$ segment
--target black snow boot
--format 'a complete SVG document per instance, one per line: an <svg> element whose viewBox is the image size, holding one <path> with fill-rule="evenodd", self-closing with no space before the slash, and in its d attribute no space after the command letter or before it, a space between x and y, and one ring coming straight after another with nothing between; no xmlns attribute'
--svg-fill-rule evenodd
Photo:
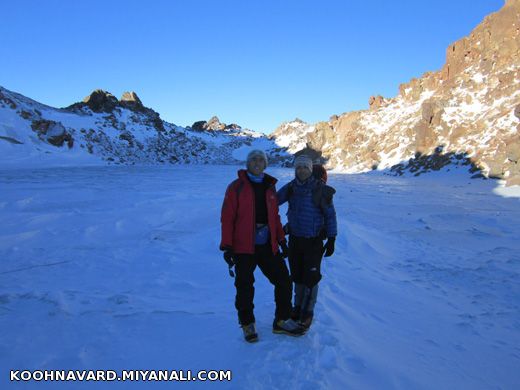
<svg viewBox="0 0 520 390"><path fill-rule="evenodd" d="M291 336L300 336L304 334L304 329L296 322L290 318L286 320L275 319L273 323L273 333L290 335Z"/></svg>
<svg viewBox="0 0 520 390"><path fill-rule="evenodd" d="M256 329L255 323L251 323L247 325L243 325L242 328L244 335L245 340L250 343L258 341L258 335Z"/></svg>

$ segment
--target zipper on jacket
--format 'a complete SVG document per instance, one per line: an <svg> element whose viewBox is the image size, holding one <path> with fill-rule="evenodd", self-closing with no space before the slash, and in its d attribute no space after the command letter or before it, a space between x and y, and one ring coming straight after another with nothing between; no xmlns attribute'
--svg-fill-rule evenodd
<svg viewBox="0 0 520 390"><path fill-rule="evenodd" d="M253 253L255 253L256 237L256 195L252 183L249 183L250 189L252 190L253 216L252 227L253 225L252 243L252 247Z"/></svg>
<svg viewBox="0 0 520 390"><path fill-rule="evenodd" d="M273 189L272 190L274 194L275 197L276 195L276 191L274 191L274 184L272 184L266 189L265 193L265 197L267 213L267 223L269 230L269 238L271 242L271 251L273 251L273 247L272 236L273 232L270 226L269 225L269 221L270 223L269 217L271 214L270 209L269 194L269 190ZM276 237L276 226L275 227L274 233ZM275 225L276 225L276 221L274 221Z"/></svg>

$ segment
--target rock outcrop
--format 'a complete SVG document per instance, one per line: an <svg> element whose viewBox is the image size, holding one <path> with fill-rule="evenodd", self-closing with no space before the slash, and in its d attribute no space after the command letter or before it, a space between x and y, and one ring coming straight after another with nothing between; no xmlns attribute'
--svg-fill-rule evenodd
<svg viewBox="0 0 520 390"><path fill-rule="evenodd" d="M56 122L51 120L40 119L32 121L31 126L32 130L37 134L40 139L52 145L60 147L67 143L68 147L71 148L73 147L74 141L71 135L67 132L65 128L60 122Z"/></svg>
<svg viewBox="0 0 520 390"><path fill-rule="evenodd" d="M329 162L329 166L341 168L347 172L362 172L376 168L385 169L410 160L418 153L422 156L435 156L437 147L442 147L443 154L464 155L487 176L504 179L508 185L520 184L520 165L518 157L520 121L520 0L508 0L502 9L488 16L466 37L447 47L445 65L438 72L430 72L401 85L397 96L389 99L377 95L369 99L369 109L332 116L329 121L314 125L300 124L290 129L283 123L274 135L293 153L308 144L322 152ZM295 134L301 135L303 139L293 139Z"/></svg>
<svg viewBox="0 0 520 390"><path fill-rule="evenodd" d="M231 130L238 131L243 128L238 125L233 123L229 125L220 122L219 118L217 116L213 116L209 121L197 121L192 124L191 129L195 131L218 131Z"/></svg>
<svg viewBox="0 0 520 390"><path fill-rule="evenodd" d="M110 93L100 89L97 89L83 99L83 103L94 112L111 112L119 105L119 101Z"/></svg>
<svg viewBox="0 0 520 390"><path fill-rule="evenodd" d="M124 107L128 108L135 111L145 111L146 109L144 105L142 103L140 99L135 92L131 91L133 92L124 92L120 100L120 104Z"/></svg>

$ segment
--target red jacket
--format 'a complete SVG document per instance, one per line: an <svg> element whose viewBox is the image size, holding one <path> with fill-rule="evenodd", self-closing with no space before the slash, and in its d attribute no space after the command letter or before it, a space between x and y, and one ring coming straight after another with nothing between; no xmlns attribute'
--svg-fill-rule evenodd
<svg viewBox="0 0 520 390"><path fill-rule="evenodd" d="M254 190L247 176L247 171L243 169L238 171L238 179L234 181L228 186L222 206L221 219L222 238L221 240L220 249L223 250L227 247L232 248L234 253L251 254L255 253L255 199ZM268 223L273 254L278 253L278 246L280 242L285 241L285 237L280 220L278 205L275 186L277 179L269 175L264 174L269 182L269 186L266 190L266 204L268 216Z"/></svg>

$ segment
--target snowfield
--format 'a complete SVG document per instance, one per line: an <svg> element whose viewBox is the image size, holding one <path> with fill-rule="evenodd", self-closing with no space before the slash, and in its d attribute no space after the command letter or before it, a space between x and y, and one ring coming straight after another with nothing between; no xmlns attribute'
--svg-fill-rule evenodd
<svg viewBox="0 0 520 390"><path fill-rule="evenodd" d="M220 207L227 184L236 177L237 166L105 166L34 169L0 169L0 388L70 389L171 387L168 382L9 382L9 370L214 370L232 370L232 382L190 382L180 386L205 386L240 389L516 389L520 381L520 206L518 197L501 196L492 180L471 180L461 173L435 174L414 178L386 176L380 172L355 175L329 174L329 183L338 190L335 198L339 233L335 256L324 260L315 322L307 335L295 338L270 333L274 311L273 288L258 269L255 298L259 343L244 343L234 307L234 286L218 248L220 237ZM291 169L267 168L283 185L293 177Z"/></svg>

